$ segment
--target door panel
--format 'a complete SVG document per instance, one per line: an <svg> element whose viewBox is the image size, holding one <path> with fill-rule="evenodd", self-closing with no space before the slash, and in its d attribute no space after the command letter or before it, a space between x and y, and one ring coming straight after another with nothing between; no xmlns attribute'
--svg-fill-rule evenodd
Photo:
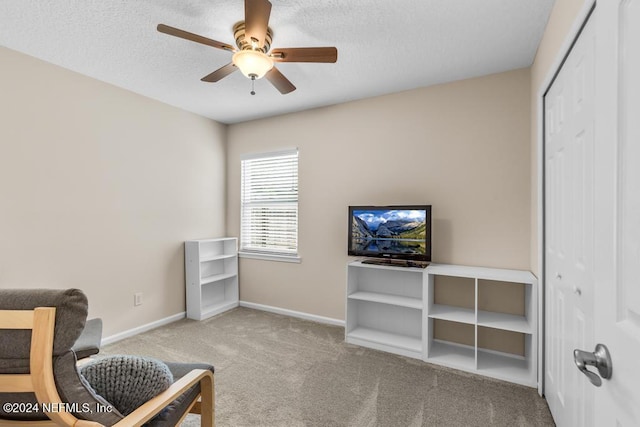
<svg viewBox="0 0 640 427"><path fill-rule="evenodd" d="M620 98L619 121L618 155L619 218L618 230L619 252L620 256L618 268L619 280L617 284L619 288L619 321L628 321L630 327L640 328L640 284L638 280L637 264L640 259L640 200L640 169L637 164L640 157L640 128L638 124L640 105L638 98L640 94L640 36L640 6L638 1L626 1L621 8L619 94ZM635 20L635 25L630 24Z"/></svg>
<svg viewBox="0 0 640 427"><path fill-rule="evenodd" d="M593 171L594 151L594 26L588 21L545 97L546 120L545 149L545 274L547 323L546 328L546 353L545 394L556 423L560 426L593 426L593 392L575 366L573 360L573 349L593 346L593 304L594 204Z"/></svg>

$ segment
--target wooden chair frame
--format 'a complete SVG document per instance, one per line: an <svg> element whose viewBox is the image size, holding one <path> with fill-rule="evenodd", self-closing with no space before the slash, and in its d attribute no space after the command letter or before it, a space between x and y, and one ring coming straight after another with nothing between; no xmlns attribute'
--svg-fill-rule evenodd
<svg viewBox="0 0 640 427"><path fill-rule="evenodd" d="M32 330L30 357L30 374L0 374L0 392L12 393L33 392L39 403L63 403L55 385L52 362L55 319L56 307L39 307L32 310L0 310L0 329L21 329ZM179 422L189 413L201 414L201 427L214 427L215 406L214 401L214 378L212 372L208 370L195 369L174 383L165 391L148 401L117 423L113 427L129 427L140 426L151 419L169 404L195 384L200 384L200 393L193 401ZM100 423L77 419L72 413L62 411L45 413L51 420L37 421L24 421L0 420L3 426L37 427L58 425L72 427L101 427Z"/></svg>

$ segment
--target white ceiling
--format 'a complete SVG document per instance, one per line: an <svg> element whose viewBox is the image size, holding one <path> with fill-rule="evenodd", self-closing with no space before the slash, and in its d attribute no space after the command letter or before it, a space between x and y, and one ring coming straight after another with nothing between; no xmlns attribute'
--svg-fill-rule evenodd
<svg viewBox="0 0 640 427"><path fill-rule="evenodd" d="M0 45L224 123L233 123L270 116L530 66L555 0L272 0L270 27L274 30L273 47L337 46L339 59L336 64L282 63L277 66L298 89L283 96L264 78L256 82L256 96L250 96L251 82L238 71L216 83L204 83L199 79L231 61L231 53L157 32L156 25L162 23L233 45L232 25L244 17L244 1L238 0L0 0Z"/></svg>

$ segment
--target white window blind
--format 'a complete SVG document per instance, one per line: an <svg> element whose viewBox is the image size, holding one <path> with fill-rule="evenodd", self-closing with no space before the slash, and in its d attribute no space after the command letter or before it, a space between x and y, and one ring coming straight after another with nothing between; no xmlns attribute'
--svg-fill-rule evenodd
<svg viewBox="0 0 640 427"><path fill-rule="evenodd" d="M298 219L298 151L296 149L275 153L270 153L242 158L241 163L242 184L241 184L241 251L279 255L297 255Z"/></svg>

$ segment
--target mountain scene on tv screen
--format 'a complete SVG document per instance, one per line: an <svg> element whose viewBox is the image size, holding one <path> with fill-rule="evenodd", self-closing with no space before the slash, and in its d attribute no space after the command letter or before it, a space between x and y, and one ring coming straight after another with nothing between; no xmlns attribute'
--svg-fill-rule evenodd
<svg viewBox="0 0 640 427"><path fill-rule="evenodd" d="M361 252L399 254L422 255L426 253L425 243L426 229L426 212L422 210L354 210L352 218L352 249Z"/></svg>

